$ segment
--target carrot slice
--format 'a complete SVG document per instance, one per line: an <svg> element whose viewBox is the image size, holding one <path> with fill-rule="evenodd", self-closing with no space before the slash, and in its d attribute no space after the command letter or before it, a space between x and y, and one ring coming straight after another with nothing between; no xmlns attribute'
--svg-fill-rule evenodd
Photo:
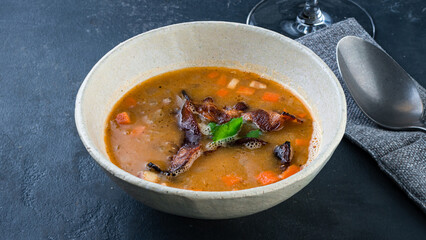
<svg viewBox="0 0 426 240"><path fill-rule="evenodd" d="M274 183L280 180L280 179L277 174L272 171L263 171L265 172L261 172L256 178L259 183L263 185L266 185Z"/></svg>
<svg viewBox="0 0 426 240"><path fill-rule="evenodd" d="M242 180L242 178L235 175L227 175L222 177L222 181L228 186L232 186L236 184L241 182Z"/></svg>
<svg viewBox="0 0 426 240"><path fill-rule="evenodd" d="M291 176L300 171L300 167L296 165L292 165L288 167L284 172L279 175L280 178L283 179L287 178Z"/></svg>
<svg viewBox="0 0 426 240"><path fill-rule="evenodd" d="M222 75L218 78L217 83L218 85L222 86L226 86L227 82L227 79L225 75Z"/></svg>
<svg viewBox="0 0 426 240"><path fill-rule="evenodd" d="M131 120L129 114L127 112L124 112L117 114L116 119L117 123L122 124L130 124L131 122Z"/></svg>
<svg viewBox="0 0 426 240"><path fill-rule="evenodd" d="M137 103L136 99L133 98L133 97L129 97L124 100L124 104L125 106L130 108L134 107Z"/></svg>
<svg viewBox="0 0 426 240"><path fill-rule="evenodd" d="M139 135L143 133L145 131L146 127L141 125L142 126L138 126L131 130L130 134L133 135Z"/></svg>
<svg viewBox="0 0 426 240"><path fill-rule="evenodd" d="M279 100L280 96L279 94L270 92L265 92L263 96L262 95L262 100L272 102L277 102Z"/></svg>
<svg viewBox="0 0 426 240"><path fill-rule="evenodd" d="M248 95L253 95L255 91L255 89L246 87L239 87L237 91L236 92L237 94Z"/></svg>
<svg viewBox="0 0 426 240"><path fill-rule="evenodd" d="M218 77L219 75L219 73L217 71L214 71L210 72L207 76L207 77L212 79Z"/></svg>
<svg viewBox="0 0 426 240"><path fill-rule="evenodd" d="M311 142L307 139L295 139L295 145L298 146L305 146L309 145L309 142Z"/></svg>
<svg viewBox="0 0 426 240"><path fill-rule="evenodd" d="M299 113L301 114L297 114L297 117L302 118L303 118L308 114L304 113Z"/></svg>
<svg viewBox="0 0 426 240"><path fill-rule="evenodd" d="M222 97L223 97L227 95L229 93L228 90L227 90L223 88L219 90L215 93L219 96Z"/></svg>

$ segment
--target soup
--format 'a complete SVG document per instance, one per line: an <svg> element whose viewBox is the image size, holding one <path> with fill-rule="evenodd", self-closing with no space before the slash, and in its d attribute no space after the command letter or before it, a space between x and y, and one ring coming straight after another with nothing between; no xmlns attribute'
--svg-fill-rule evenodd
<svg viewBox="0 0 426 240"><path fill-rule="evenodd" d="M200 191L225 191L246 189L273 183L289 177L300 170L310 157L315 146L313 137L314 129L313 119L308 109L298 97L278 83L261 77L256 74L233 69L213 67L184 68L157 76L143 82L125 94L114 107L107 120L105 139L108 155L113 163L131 174L156 183L178 188Z"/></svg>

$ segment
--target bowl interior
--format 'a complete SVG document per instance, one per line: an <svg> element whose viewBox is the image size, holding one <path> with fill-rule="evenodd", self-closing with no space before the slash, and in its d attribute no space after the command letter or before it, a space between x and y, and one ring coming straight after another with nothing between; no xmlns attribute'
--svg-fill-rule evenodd
<svg viewBox="0 0 426 240"><path fill-rule="evenodd" d="M293 90L310 107L314 117L320 127L321 142L317 156L304 170L308 169L318 161L319 166L331 155L343 135L346 118L346 105L342 89L333 73L319 57L302 45L279 34L259 28L242 24L219 22L194 22L174 25L158 29L139 35L124 42L109 52L98 62L87 76L78 93L76 104L76 122L79 133L88 150L99 164L112 174L133 182L138 181L146 187L156 188L151 184L137 179L121 170L110 162L105 149L104 136L104 131L106 120L114 104L129 90L139 83L153 76L169 71L187 67L202 66L219 66L240 69L257 73L282 84ZM300 178L304 174L300 171Z"/></svg>

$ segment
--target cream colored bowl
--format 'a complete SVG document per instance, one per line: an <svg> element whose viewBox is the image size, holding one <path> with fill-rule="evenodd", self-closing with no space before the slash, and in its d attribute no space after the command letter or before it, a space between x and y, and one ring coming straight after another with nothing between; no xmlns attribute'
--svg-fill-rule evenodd
<svg viewBox="0 0 426 240"><path fill-rule="evenodd" d="M92 69L82 84L76 97L75 115L76 125L82 141L93 158L119 186L136 199L149 206L162 211L178 215L196 218L215 219L233 218L253 214L277 205L290 197L307 185L318 173L330 158L343 136L346 122L346 104L344 94L338 81L332 72L322 60L306 47L277 33L260 28L241 24L225 22L194 22L168 26L147 32L134 37L118 45L104 56ZM115 166L109 159L106 152L104 140L104 130L107 117L113 106L126 92L139 83L153 76L173 70L192 66L222 66L255 72L279 82L296 92L310 107L319 127L320 143L316 156L298 173L282 181L269 185L240 191L220 192L201 192L173 188L149 182L134 176Z"/></svg>

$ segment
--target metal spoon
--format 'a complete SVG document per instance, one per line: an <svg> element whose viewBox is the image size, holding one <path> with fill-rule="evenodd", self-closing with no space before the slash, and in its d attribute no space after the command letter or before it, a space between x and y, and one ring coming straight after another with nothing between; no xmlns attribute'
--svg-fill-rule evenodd
<svg viewBox="0 0 426 240"><path fill-rule="evenodd" d="M340 40L337 46L337 61L340 72L353 98L363 112L372 120L383 127L396 130L407 129L420 129L426 131L426 126L422 119L424 108L419 94L416 88L415 83L411 76L386 53L372 44L362 39L352 36L348 36Z"/></svg>

